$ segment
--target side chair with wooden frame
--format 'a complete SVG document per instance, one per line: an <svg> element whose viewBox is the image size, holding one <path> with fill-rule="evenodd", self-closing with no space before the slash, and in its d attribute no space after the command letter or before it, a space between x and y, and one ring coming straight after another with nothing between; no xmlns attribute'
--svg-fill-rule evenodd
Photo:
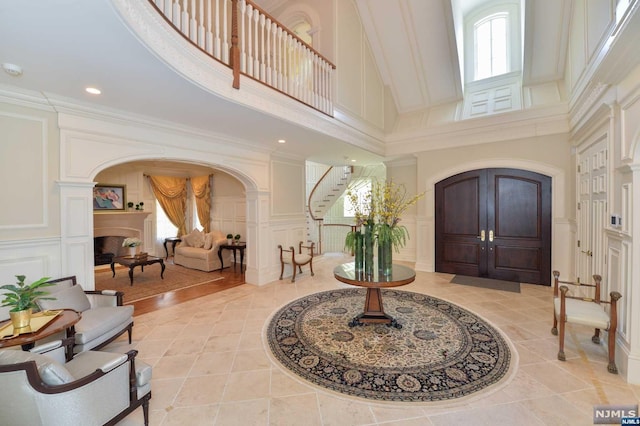
<svg viewBox="0 0 640 426"><path fill-rule="evenodd" d="M283 249L282 245L277 245L280 251L281 273L279 279L282 280L284 272L285 264L292 264L292 278L291 283L295 282L296 274L296 270L297 268L301 274L302 272L301 266L309 264L311 276L314 276L313 268L312 261L313 263L314 245L313 241L309 246L304 246L302 241L300 241L297 254L293 246L287 250ZM307 253L303 253L303 249L306 249Z"/></svg>
<svg viewBox="0 0 640 426"><path fill-rule="evenodd" d="M593 275L594 284L588 284L576 282L563 281L559 280L560 273L553 270L554 282L554 311L553 326L551 330L552 334L559 335L559 345L558 360L566 361L564 350L565 324L569 322L594 327L595 331L591 341L596 344L600 344L600 329L608 331L608 372L614 374L618 373L617 367L615 363L615 344L617 324L617 301L621 298L621 294L616 291L610 292L610 301L601 300L600 288L602 279L600 275ZM589 297L569 296L569 284L577 289L582 288L593 289L595 293L593 298ZM606 304L611 305L608 314L604 308Z"/></svg>

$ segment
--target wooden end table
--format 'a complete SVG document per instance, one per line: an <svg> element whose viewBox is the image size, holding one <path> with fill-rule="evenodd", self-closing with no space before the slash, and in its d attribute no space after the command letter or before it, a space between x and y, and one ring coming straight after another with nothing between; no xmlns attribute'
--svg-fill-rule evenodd
<svg viewBox="0 0 640 426"><path fill-rule="evenodd" d="M71 309L63 309L61 313L54 319L35 332L26 333L20 334L16 337L0 339L0 348L20 345L24 351L28 351L35 346L36 341L40 340L64 330L67 338L75 336L75 325L81 318L81 314ZM71 359L73 350L72 348L66 348L70 349L71 353L67 352L66 355L67 359ZM0 329L11 321L9 320L0 322Z"/></svg>
<svg viewBox="0 0 640 426"><path fill-rule="evenodd" d="M166 254L166 258L164 259L168 259L169 255L167 244L170 243L172 247L172 253L175 258L175 248L178 243L182 241L181 238L177 237L168 237L164 239L164 243L163 243Z"/></svg>
<svg viewBox="0 0 640 426"><path fill-rule="evenodd" d="M218 256L221 264L220 271L224 268L223 263L222 254L222 250L224 249L233 251L234 259L234 270L235 272L236 258L236 251L240 251L240 272L243 273L243 265L244 255L246 247L246 242L241 242L237 244L220 244L218 250Z"/></svg>
<svg viewBox="0 0 640 426"><path fill-rule="evenodd" d="M385 313L383 307L380 288L402 286L410 283L415 280L415 271L411 268L400 265L392 264L392 274L387 277L380 275L376 269L373 275L367 276L364 272L355 270L355 262L350 262L338 266L334 268L334 277L338 280L347 284L363 287L367 288L364 310L362 314L356 316L349 322L349 326L364 325L368 323L380 323L400 329L403 326L397 322L396 319Z"/></svg>
<svg viewBox="0 0 640 426"><path fill-rule="evenodd" d="M115 264L117 263L124 266L128 266L129 270L130 285L133 286L133 271L135 267L140 266L142 272L144 272L144 266L159 263L161 266L161 279L163 279L163 275L165 270L165 266L164 262L162 258L153 256L149 256L142 258L138 258L130 256L121 256L119 257L114 257L110 265L112 272L112 277L115 277Z"/></svg>

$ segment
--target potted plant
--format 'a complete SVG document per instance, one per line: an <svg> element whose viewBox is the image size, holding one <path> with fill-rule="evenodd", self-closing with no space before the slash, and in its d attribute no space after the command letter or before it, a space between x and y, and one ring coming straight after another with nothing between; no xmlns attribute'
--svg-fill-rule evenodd
<svg viewBox="0 0 640 426"><path fill-rule="evenodd" d="M240 234L236 234L234 237L234 240L235 244L239 244L241 236Z"/></svg>
<svg viewBox="0 0 640 426"><path fill-rule="evenodd" d="M135 256L137 249L137 247L141 245L143 243L142 242L139 238L135 237L127 237L129 238L125 238L122 244L122 247L126 247L129 248L130 256L133 257Z"/></svg>
<svg viewBox="0 0 640 426"><path fill-rule="evenodd" d="M22 275L15 275L18 281L16 285L11 284L1 286L0 289L5 291L4 298L2 301L2 307L11 306L10 315L14 329L23 328L29 326L33 308L38 308L35 302L39 299L50 300L56 300L52 297L43 297L50 293L40 289L42 288L54 285L53 283L49 283L50 277L44 277L30 284L25 283L26 276Z"/></svg>
<svg viewBox="0 0 640 426"><path fill-rule="evenodd" d="M233 234L230 233L226 235L227 240L227 244L230 245L233 243Z"/></svg>

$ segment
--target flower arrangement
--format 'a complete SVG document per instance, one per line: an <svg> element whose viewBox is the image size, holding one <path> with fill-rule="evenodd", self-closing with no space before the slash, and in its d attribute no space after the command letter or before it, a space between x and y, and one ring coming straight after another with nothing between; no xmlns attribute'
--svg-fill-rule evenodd
<svg viewBox="0 0 640 426"><path fill-rule="evenodd" d="M122 247L135 247L139 246L143 243L142 242L139 238L133 237L127 237L129 238L125 238L122 244Z"/></svg>
<svg viewBox="0 0 640 426"><path fill-rule="evenodd" d="M409 236L406 227L399 224L402 215L410 206L415 205L424 193L409 197L404 185L398 185L391 181L386 181L382 183L374 182L372 186L372 208L376 230L376 234L379 242L390 242L394 249L398 252L400 247L404 247Z"/></svg>
<svg viewBox="0 0 640 426"><path fill-rule="evenodd" d="M402 215L410 206L415 205L424 193L409 197L404 185L398 185L391 181L373 182L371 190L363 193L348 189L346 196L354 207L355 227L359 230L362 226L373 227L373 231L377 237L378 242L385 242L390 241L393 247L398 251L400 247L404 247L409 236L405 226L399 224ZM353 250L355 243L356 233L353 231L346 235L345 248Z"/></svg>

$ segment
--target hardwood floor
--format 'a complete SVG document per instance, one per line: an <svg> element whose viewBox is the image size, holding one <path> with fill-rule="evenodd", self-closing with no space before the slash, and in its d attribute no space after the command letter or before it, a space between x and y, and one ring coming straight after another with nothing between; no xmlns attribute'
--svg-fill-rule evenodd
<svg viewBox="0 0 640 426"><path fill-rule="evenodd" d="M215 293L244 284L245 282L244 273L239 272L239 265L236 272L233 267L224 269L221 274L224 276L224 280L215 282L216 286L200 285L184 289L167 292L147 299L136 301L131 303L134 307L135 316L143 314L176 305L191 300L207 295Z"/></svg>

